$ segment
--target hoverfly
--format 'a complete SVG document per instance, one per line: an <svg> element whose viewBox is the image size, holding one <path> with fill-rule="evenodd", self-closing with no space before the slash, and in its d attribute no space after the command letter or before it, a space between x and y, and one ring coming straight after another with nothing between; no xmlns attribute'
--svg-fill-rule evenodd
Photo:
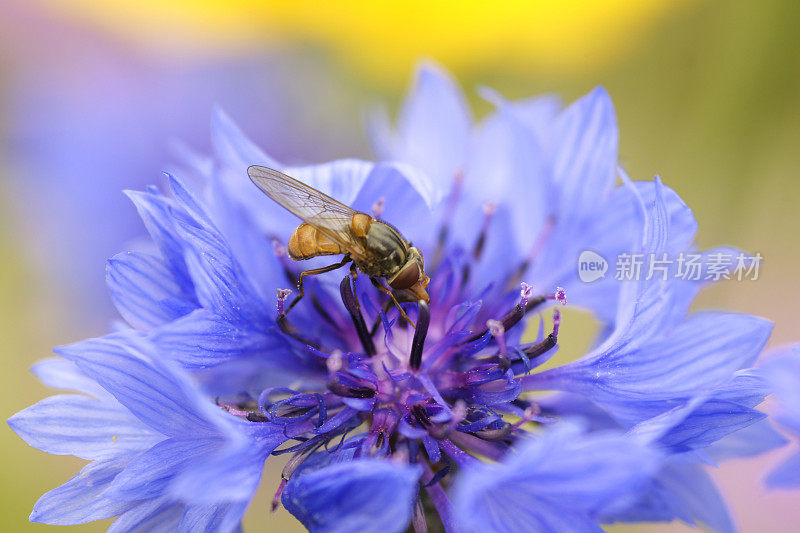
<svg viewBox="0 0 800 533"><path fill-rule="evenodd" d="M366 274L377 288L388 294L404 318L409 319L398 302L405 301L419 301L430 302L426 287L430 281L424 270L424 260L421 252L402 236L396 228L365 213L356 211L313 188L276 170L261 166L250 166L247 171L250 178L268 197L304 221L293 231L288 244L288 254L295 261L304 260L319 256L344 254L342 261L328 266L301 272L298 285L298 294L287 308L286 313L294 307L304 295L303 278L335 270L351 263L351 271L356 275L355 268ZM390 287L385 287L377 278L384 278Z"/></svg>

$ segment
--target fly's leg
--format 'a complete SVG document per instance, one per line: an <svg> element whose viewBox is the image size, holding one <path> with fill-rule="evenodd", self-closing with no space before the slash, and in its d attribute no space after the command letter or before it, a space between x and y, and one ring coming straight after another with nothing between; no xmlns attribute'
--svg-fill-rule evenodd
<svg viewBox="0 0 800 533"><path fill-rule="evenodd" d="M320 268L308 270L301 272L299 276L298 287L298 295L293 300L286 310L284 314L287 314L299 301L304 295L304 290L303 281L305 276L317 275L338 269L348 264L351 260L350 255L345 255L341 262Z"/></svg>
<svg viewBox="0 0 800 533"><path fill-rule="evenodd" d="M379 281L372 277L370 277L370 280L375 287L389 295L392 301L399 311L402 317L414 328L416 328L414 322L410 319L393 294L392 290L382 285Z"/></svg>

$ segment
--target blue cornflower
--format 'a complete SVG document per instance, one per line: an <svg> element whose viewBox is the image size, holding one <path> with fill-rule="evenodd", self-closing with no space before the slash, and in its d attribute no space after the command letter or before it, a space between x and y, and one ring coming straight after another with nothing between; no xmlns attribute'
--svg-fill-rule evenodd
<svg viewBox="0 0 800 533"><path fill-rule="evenodd" d="M192 516L197 529L232 530L252 495L267 455L290 454L271 505L283 505L312 531L398 531L440 521L447 530L599 530L599 523L640 520L697 520L724 532L732 527L724 504L701 466L726 457L752 455L782 443L755 408L768 391L762 377L749 369L772 329L762 319L727 313L688 314L688 306L701 284L657 277L618 283L611 279L589 284L580 282L575 269L580 251L590 249L608 258L622 251L669 253L691 249L696 225L688 207L658 180L617 185L616 124L608 95L600 88L561 111L552 99L510 104L487 92L499 109L473 131L456 86L434 67L424 67L401 119L400 133L383 136L385 163L343 160L310 167L287 168L260 151L220 111L215 114L212 134L217 158L200 163L186 182L169 176L170 194L154 189L129 193L152 236L158 254L122 253L108 262L108 282L112 297L130 329L62 350L78 367L58 384L96 395L95 409L118 401L119 446L131 451L99 482L78 489L62 514L32 516L51 523L75 523L120 514L120 505L143 521ZM285 302L300 270L286 255L285 242L297 221L258 192L246 178L246 167L255 164L277 168L361 211L397 224L428 259L430 305L404 304L413 328L365 278L331 274L306 281L306 298L287 315ZM538 370L555 352L564 329L557 304L566 305L566 294L605 323L604 339L588 354L560 367ZM9 421L26 440L48 451L80 454L80 440L38 411L38 404ZM522 335L529 317L551 313L553 326L532 338ZM160 401L182 412L162 424L151 411ZM98 503L93 515L81 507L89 499ZM113 451L100 447L99 466Z"/></svg>
<svg viewBox="0 0 800 533"><path fill-rule="evenodd" d="M778 404L778 410L776 421L789 432L796 437L800 434L800 388L798 384L800 380L800 345L796 345L782 351L764 365L763 371L767 379L773 388ZM792 455L770 473L766 480L769 487L774 488L800 488L800 453L796 452Z"/></svg>

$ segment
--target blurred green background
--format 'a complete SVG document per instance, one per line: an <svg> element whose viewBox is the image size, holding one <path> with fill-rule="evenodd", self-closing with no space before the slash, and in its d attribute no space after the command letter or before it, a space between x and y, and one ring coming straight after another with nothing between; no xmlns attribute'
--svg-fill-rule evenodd
<svg viewBox="0 0 800 533"><path fill-rule="evenodd" d="M46 177L53 147L89 120L83 114L67 119L48 110L70 108L73 94L86 95L86 106L101 108L96 128L119 132L120 150L144 137L165 146L184 131L171 127L184 95L207 86L220 71L202 67L246 60L267 74L254 89L252 77L233 74L219 101L260 145L291 162L370 154L362 123L363 109L377 100L396 106L407 88L414 63L420 57L432 57L452 72L467 92L478 117L490 108L474 95L477 85L489 85L512 99L545 92L561 94L568 102L601 83L611 92L619 118L622 162L633 179L648 179L657 173L691 205L700 224L699 246L729 244L762 254L764 260L759 281L727 282L704 292L697 308L721 307L764 316L776 322L773 347L796 340L800 305L800 247L795 243L800 229L800 31L800 4L792 1L620 1L510 2L501 8L480 2L443 3L435 8L418 1L398 7L382 2L313 3L182 1L175 2L59 0L13 1L0 4L0 252L0 360L3 364L1 387L5 418L50 393L26 371L32 362L48 355L53 346L100 334L113 316L103 294L102 261L78 278L74 266L95 235L120 222L113 213L88 228L77 224L87 211L124 200L96 194L109 172L120 179L119 188L159 182L158 167L131 181L121 172L126 161L98 173L90 158L67 159L76 187L67 194ZM6 428L1 434L0 531L45 529L26 521L36 497L70 478L81 461L44 454L27 447ZM799 494L762 491L761 474L787 452L780 451L757 461L728 463L715 474L742 530L796 531L800 518ZM199 72L176 89L154 83L139 104L163 121L139 123L135 138L127 131L129 115L115 115L116 76L135 91L137 72L170 78L188 67ZM281 468L277 462L270 467L245 525L251 530L298 531L300 526L283 511L268 517L267 504ZM216 91L210 91L182 121L187 135L204 137ZM103 242L113 252L142 231L133 221ZM614 531L673 531L687 528L672 524L664 526L624 526ZM100 72L86 50L100 50L115 69ZM65 149L97 155L91 134ZM57 203L74 201L85 202L80 210L59 212ZM107 523L75 527L83 532L104 530ZM145 108L164 103L169 112ZM133 220L133 208L125 209L124 220Z"/></svg>

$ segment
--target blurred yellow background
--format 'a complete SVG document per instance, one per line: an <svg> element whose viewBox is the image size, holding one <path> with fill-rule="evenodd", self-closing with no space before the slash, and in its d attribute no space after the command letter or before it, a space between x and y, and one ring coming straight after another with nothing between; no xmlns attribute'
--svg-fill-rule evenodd
<svg viewBox="0 0 800 533"><path fill-rule="evenodd" d="M242 82L243 101L254 101L252 114L241 108L231 113L261 146L290 160L313 160L341 156L370 156L361 120L367 103L384 100L395 106L407 88L414 63L421 57L433 58L455 74L479 116L490 108L475 96L475 87L487 84L513 99L548 91L572 99L600 84L609 89L619 116L622 163L634 179L648 179L657 173L691 205L700 224L699 246L729 244L762 254L764 261L758 282L726 282L704 293L696 307L723 307L774 319L773 347L796 340L800 308L798 231L800 227L800 149L800 4L792 1L705 0L449 2L370 2L172 1L13 0L0 5L0 252L0 361L5 366L0 380L5 418L49 394L26 370L32 362L49 354L51 347L102 333L110 308L87 295L102 292L102 263L85 285L54 275L93 234L77 233L75 247L57 229L62 221L37 195L53 194L47 181L37 182L36 161L20 161L16 150L23 145L32 157L49 157L48 117L30 126L19 105L30 95L44 95L31 108L91 89L90 107L116 90L114 80L99 78L86 49L102 49L124 81L128 64L169 76L186 68L251 59L269 69L266 83L281 89L262 98L286 97L284 116L259 115L259 92ZM36 497L63 482L79 468L78 460L46 455L27 447L6 428L0 440L3 476L0 485L0 530L9 531L45 529L26 521ZM800 494L762 492L761 474L787 452L781 451L754 462L727 464L716 474L742 531L796 531L800 518ZM299 531L299 525L283 511L268 517L267 504L279 475L277 462L271 466L245 525L250 530ZM212 101L192 111L192 128L208 123ZM259 123L280 118L287 133L278 141ZM125 116L103 111L98 124L107 116L127 143ZM171 141L160 128L146 126L136 133L166 144ZM624 526L614 531L676 531L683 526ZM43 252L36 243L62 243L66 252L55 255ZM95 185L88 176L77 192L91 196ZM199 74L183 90L202 87L207 81ZM121 188L159 180L155 172ZM106 523L76 527L81 531L104 531ZM91 136L73 149L92 151ZM221 106L236 99L222 91ZM182 105L179 90L168 105ZM79 165L74 170L76 183L84 178ZM154 99L166 88L155 84ZM56 219L42 226L36 218Z"/></svg>

